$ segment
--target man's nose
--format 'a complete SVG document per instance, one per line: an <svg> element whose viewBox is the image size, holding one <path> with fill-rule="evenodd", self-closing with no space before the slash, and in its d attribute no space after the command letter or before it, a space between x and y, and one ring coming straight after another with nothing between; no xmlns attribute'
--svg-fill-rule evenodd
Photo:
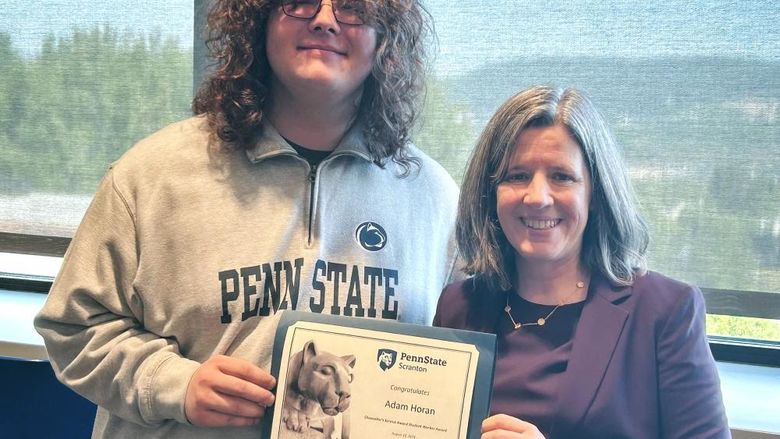
<svg viewBox="0 0 780 439"><path fill-rule="evenodd" d="M319 9L316 15L310 20L309 27L312 31L322 31L334 33L338 33L340 30L339 22L336 20L334 7L332 1L322 1Z"/></svg>

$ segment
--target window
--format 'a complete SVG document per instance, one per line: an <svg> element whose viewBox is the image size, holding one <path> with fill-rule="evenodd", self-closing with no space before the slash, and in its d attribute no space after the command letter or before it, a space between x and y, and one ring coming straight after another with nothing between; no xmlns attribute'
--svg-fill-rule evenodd
<svg viewBox="0 0 780 439"><path fill-rule="evenodd" d="M709 308L708 327L710 334L780 342L780 167L780 34L777 29L780 11L771 1L741 2L708 1L675 3L614 1L606 2L566 2L464 1L431 0L426 3L435 19L439 48L429 89L426 119L416 142L444 165L459 180L475 140L494 110L508 97L525 87L540 83L580 88L590 95L607 118L624 150L642 210L651 226L650 268L697 285L704 290Z"/></svg>
<svg viewBox="0 0 780 439"><path fill-rule="evenodd" d="M34 240L34 236L65 237L72 236L106 167L139 139L169 123L189 116L193 73L193 3L189 0L141 3L135 1L69 0L54 2L35 2L13 0L4 3L0 16L0 204L0 242L6 251L20 240Z"/></svg>
<svg viewBox="0 0 780 439"><path fill-rule="evenodd" d="M423 125L415 140L459 181L474 142L490 115L505 99L522 88L539 83L578 87L588 93L606 116L624 148L642 207L651 225L650 268L703 287L711 314L708 324L711 334L777 343L780 339L780 35L777 29L780 11L771 1L731 2L709 0L677 3L613 1L542 2L426 0L435 21L438 39ZM79 221L106 166L139 139L170 122L188 117L193 83L204 69L203 48L192 45L194 22L201 22L204 1L175 0L149 3L104 0L45 2L10 1L0 14L0 251L61 254ZM7 266L0 256L0 273Z"/></svg>

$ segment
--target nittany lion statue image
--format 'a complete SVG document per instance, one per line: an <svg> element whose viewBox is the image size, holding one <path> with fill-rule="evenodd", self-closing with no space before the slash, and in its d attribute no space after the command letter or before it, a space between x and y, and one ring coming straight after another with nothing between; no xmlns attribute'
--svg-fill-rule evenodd
<svg viewBox="0 0 780 439"><path fill-rule="evenodd" d="M356 362L354 354L340 357L318 349L313 341L308 341L300 352L293 355L290 361L287 377L287 387L283 405L282 420L290 431L302 432L309 428L319 429L312 425L312 421L321 420L323 437L327 439L333 439L335 421L334 416L343 413L341 421L342 426L341 439L350 439L348 413L344 413L349 407L351 398L350 385L353 377L352 372Z"/></svg>

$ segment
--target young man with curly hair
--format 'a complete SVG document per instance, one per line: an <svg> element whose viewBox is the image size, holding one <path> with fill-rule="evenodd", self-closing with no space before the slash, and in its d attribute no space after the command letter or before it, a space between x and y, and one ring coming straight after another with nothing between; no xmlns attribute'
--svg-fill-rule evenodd
<svg viewBox="0 0 780 439"><path fill-rule="evenodd" d="M217 66L195 97L193 118L171 125L141 141L110 167L70 247L46 304L36 320L58 378L98 405L93 437L199 438L228 433L232 438L259 437L258 423L274 398L275 380L268 372L278 313L287 309L426 324L431 321L439 292L453 275L456 257L453 237L457 189L447 172L409 142L424 81L426 13L415 0L305 0L301 1L217 0L209 16L209 47Z"/></svg>

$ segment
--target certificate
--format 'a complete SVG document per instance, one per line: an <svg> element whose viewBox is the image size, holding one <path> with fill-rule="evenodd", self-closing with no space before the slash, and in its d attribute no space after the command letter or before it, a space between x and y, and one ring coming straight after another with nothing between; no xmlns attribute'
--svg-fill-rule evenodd
<svg viewBox="0 0 780 439"><path fill-rule="evenodd" d="M265 414L263 438L278 439L320 438L363 439L401 438L412 439L458 439L479 438L481 422L488 414L492 382L495 341L495 335L458 330L427 327L394 322L285 311L281 317L275 340L272 373L277 377L276 402Z"/></svg>

